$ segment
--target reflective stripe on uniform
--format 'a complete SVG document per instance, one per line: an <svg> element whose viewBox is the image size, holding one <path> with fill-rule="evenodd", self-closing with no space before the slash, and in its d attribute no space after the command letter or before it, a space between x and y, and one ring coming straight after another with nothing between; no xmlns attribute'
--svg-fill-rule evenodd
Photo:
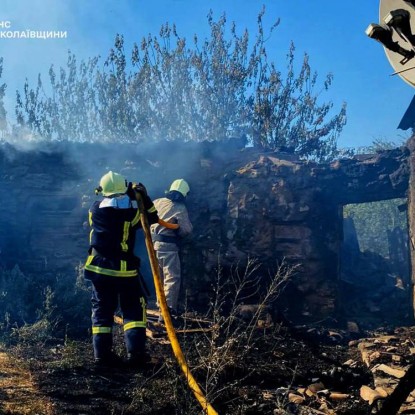
<svg viewBox="0 0 415 415"><path fill-rule="evenodd" d="M138 275L137 269L129 270L126 269L127 265L126 261L121 261L121 269L117 270L99 267L100 266L92 265L91 263L95 256L89 255L87 259L84 269L95 273L105 275L117 277L134 277Z"/></svg>
<svg viewBox="0 0 415 415"><path fill-rule="evenodd" d="M98 326L93 326L92 329L92 334L108 334L112 333L112 327Z"/></svg>
<svg viewBox="0 0 415 415"><path fill-rule="evenodd" d="M123 329L124 327L124 331L126 331L135 328L146 328L146 321L131 321L131 322L124 324Z"/></svg>
<svg viewBox="0 0 415 415"><path fill-rule="evenodd" d="M140 221L140 212L137 208L137 212L135 216L131 222L131 225L134 226Z"/></svg>
<svg viewBox="0 0 415 415"><path fill-rule="evenodd" d="M139 321L131 321L123 325L124 331L126 331L133 328L146 328L147 323L146 306L146 301L144 297L140 297L140 301L142 308L143 316L143 320Z"/></svg>
<svg viewBox="0 0 415 415"><path fill-rule="evenodd" d="M146 211L149 213L157 212L156 211L156 209L154 205Z"/></svg>
<svg viewBox="0 0 415 415"><path fill-rule="evenodd" d="M117 277L134 277L138 275L137 270L124 271L120 271L103 268L97 266L91 265L87 265L86 264L85 269L86 270L99 274Z"/></svg>
<svg viewBox="0 0 415 415"><path fill-rule="evenodd" d="M147 305L146 301L144 297L140 297L140 302L142 307L143 313L143 320L145 324L147 322L147 318L146 309Z"/></svg>
<svg viewBox="0 0 415 415"><path fill-rule="evenodd" d="M121 247L124 252L128 251L128 246L127 242L129 235L130 222L126 221L127 222L124 222L123 234L123 238L121 242Z"/></svg>
<svg viewBox="0 0 415 415"><path fill-rule="evenodd" d="M89 224L91 227L92 225L92 213L90 210L88 213L89 220L88 218ZM89 235L89 241L91 245L92 241L93 229L91 228Z"/></svg>

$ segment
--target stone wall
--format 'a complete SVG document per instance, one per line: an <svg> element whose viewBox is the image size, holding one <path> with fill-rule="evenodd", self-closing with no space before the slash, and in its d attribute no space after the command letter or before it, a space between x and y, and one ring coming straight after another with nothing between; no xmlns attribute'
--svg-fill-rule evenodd
<svg viewBox="0 0 415 415"><path fill-rule="evenodd" d="M348 203L365 202L406 196L409 178L408 149L404 148L370 156L323 165L301 162L288 153L263 153L251 148L240 148L237 140L223 143L184 144L164 143L156 145L124 145L58 144L23 152L7 145L0 147L0 189L3 199L0 221L0 259L5 268L18 264L22 271L31 275L70 273L85 259L88 243L87 209L95 198L94 191L101 175L110 169L120 172L130 180L144 183L153 199L160 197L173 179L182 177L189 181L191 192L188 202L189 213L195 229L193 237L183 245L183 289L190 306L207 307L212 284L218 273L218 263L226 272L237 263L242 264L248 257L259 259L263 275L274 272L282 260L299 267L285 297L288 310L294 317L310 315L317 318L335 314L336 309L342 230L342 206ZM145 259L143 239L136 250ZM143 268L148 273L148 266L144 263Z"/></svg>
<svg viewBox="0 0 415 415"><path fill-rule="evenodd" d="M248 254L259 258L270 266L283 258L290 264L300 264L300 268L287 301L287 307L300 303L298 315L309 315L315 318L334 315L339 286L339 267L343 227L342 206L349 203L366 202L400 197L404 197L408 184L407 149L399 149L368 157L362 159L344 160L325 166L284 159L284 155L260 155L257 160L236 171L231 181L228 196L228 218L227 222L229 251Z"/></svg>

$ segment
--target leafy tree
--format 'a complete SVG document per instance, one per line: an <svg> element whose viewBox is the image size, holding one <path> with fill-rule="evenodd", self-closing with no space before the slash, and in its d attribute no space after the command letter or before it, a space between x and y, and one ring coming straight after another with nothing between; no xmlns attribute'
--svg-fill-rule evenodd
<svg viewBox="0 0 415 415"><path fill-rule="evenodd" d="M52 64L49 70L49 80L52 93L51 97L46 96L40 74L38 78L36 88L30 88L27 79L24 86L23 95L17 92L16 114L18 125L22 127L29 127L36 135L45 139L69 140L82 141L101 134L102 130L96 106L95 91L93 80L95 76L98 58L90 59L86 62L81 62L78 68L76 58L69 50L66 70L61 68L58 76Z"/></svg>
<svg viewBox="0 0 415 415"><path fill-rule="evenodd" d="M288 61L286 78L284 79L273 63L269 64L264 57L265 69L261 69L255 89L255 98L253 102L253 131L254 143L273 148L284 146L291 148L299 155L324 160L330 159L337 155L337 139L346 122L346 108L345 103L339 113L332 118L327 119L332 106L331 102L318 105L318 99L319 93L314 92L317 82L317 73L311 71L308 54L305 54L299 74L295 76L294 63L294 45L292 42L287 57ZM328 75L324 83L324 89L327 90L331 84L333 79L332 75Z"/></svg>
<svg viewBox="0 0 415 415"><path fill-rule="evenodd" d="M49 88L44 88L40 75L36 87L29 87L27 80L22 94L18 93L16 112L19 125L30 128L38 137L50 140L100 140L134 142L148 140L219 140L245 136L255 146L272 150L282 146L290 148L301 156L323 160L337 155L336 140L346 122L344 105L337 114L331 116L332 102L319 104L320 90L317 90L317 74L312 71L306 54L297 75L295 70L294 45L290 46L285 77L268 57L266 42L277 26L277 21L265 35L263 24L264 8L258 16L256 37L251 41L248 31L238 34L234 22L228 27L225 14L215 21L211 11L207 18L211 34L201 42L196 35L190 43L179 35L175 26L168 23L162 25L158 36L149 35L141 40L141 45L134 44L129 59L125 51L123 35L117 35L103 68L98 67L99 57L78 64L75 55L69 52L67 67L61 68L58 76L53 66L49 69ZM324 82L322 89L327 90L333 81L330 74ZM46 96L43 89L51 90L51 96Z"/></svg>

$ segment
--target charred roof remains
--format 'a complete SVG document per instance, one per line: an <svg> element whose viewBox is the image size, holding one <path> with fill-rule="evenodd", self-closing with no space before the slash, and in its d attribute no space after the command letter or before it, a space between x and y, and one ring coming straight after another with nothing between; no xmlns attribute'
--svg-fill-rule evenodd
<svg viewBox="0 0 415 415"><path fill-rule="evenodd" d="M188 208L194 227L194 236L183 248L184 294L190 307L209 305L209 295L220 266L224 271L251 258L258 258L263 275L272 273L281 261L298 266L295 276L286 288L285 295L280 297L279 305L290 319L296 321L306 318L317 320L347 313L345 294L350 287L344 287L344 271L343 205L407 197L411 256L414 251L414 198L415 146L412 138L407 146L375 154L347 159L324 165L301 161L289 153L266 153L250 148L240 148L232 143L178 144L170 142L145 147L123 145L116 156L110 146L86 144L66 144L40 151L20 152L4 144L0 150L1 175L0 188L5 197L0 218L0 259L3 267L12 268L17 264L23 272L33 275L53 275L74 270L85 257L88 245L87 210L95 196L93 190L103 172L109 169L119 171L129 179L145 183L152 198L160 197L173 178L186 177L193 191L188 201ZM399 302L410 308L411 296L409 287ZM145 257L144 245L136 247L140 257ZM144 272L148 271L144 260Z"/></svg>

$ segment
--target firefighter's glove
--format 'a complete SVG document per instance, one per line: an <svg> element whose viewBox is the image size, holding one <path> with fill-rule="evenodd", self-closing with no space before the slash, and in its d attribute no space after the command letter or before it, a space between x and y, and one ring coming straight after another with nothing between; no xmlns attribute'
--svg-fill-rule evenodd
<svg viewBox="0 0 415 415"><path fill-rule="evenodd" d="M126 192L130 199L135 200L136 200L136 194L140 194L143 201L145 204L145 200L147 196L148 197L147 191L145 187L142 183L138 183L138 184L129 182L127 189L127 192Z"/></svg>
<svg viewBox="0 0 415 415"><path fill-rule="evenodd" d="M154 224L158 222L158 215L153 203L147 192L146 187L141 183L129 183L127 193L131 199L135 200L137 194L140 194L143 204L148 216L148 220L150 224Z"/></svg>
<svg viewBox="0 0 415 415"><path fill-rule="evenodd" d="M147 192L147 191L146 187L141 183L137 183L139 184L133 184L133 188L136 193L140 194L141 198L142 198L143 204L146 210L150 210L153 206L153 203Z"/></svg>
<svg viewBox="0 0 415 415"><path fill-rule="evenodd" d="M133 183L129 182L128 185L126 193L129 197L131 200L135 200L135 193L133 189Z"/></svg>
<svg viewBox="0 0 415 415"><path fill-rule="evenodd" d="M143 200L147 197L148 197L148 195L146 187L141 183L134 183L132 186L135 192L139 193L142 196Z"/></svg>

